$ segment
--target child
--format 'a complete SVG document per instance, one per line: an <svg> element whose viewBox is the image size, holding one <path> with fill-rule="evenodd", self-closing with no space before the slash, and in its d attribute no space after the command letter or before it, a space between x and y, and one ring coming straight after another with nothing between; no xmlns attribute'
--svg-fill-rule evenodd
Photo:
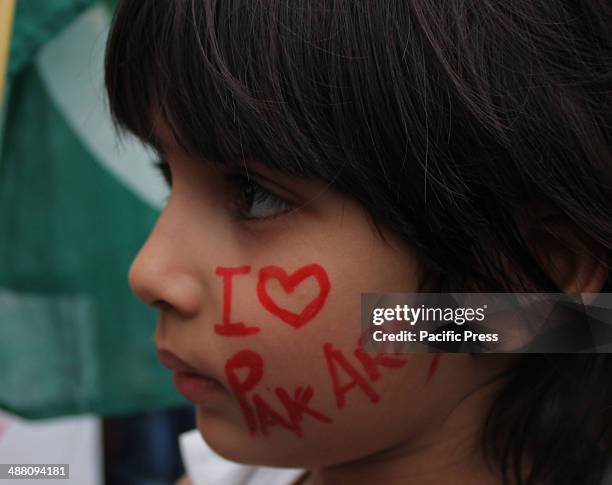
<svg viewBox="0 0 612 485"><path fill-rule="evenodd" d="M612 359L607 354L368 354L358 347L361 292L546 292L595 293L608 291L612 227L612 10L605 2L593 1L347 0L324 1L182 0L154 1L126 0L119 4L107 49L106 80L111 110L117 122L160 153L160 167L173 190L157 224L128 275L135 294L160 311L155 340L162 362L174 371L176 387L197 405L198 429L210 448L227 459L244 464L305 469L307 483L482 484L599 484L609 454Z"/></svg>

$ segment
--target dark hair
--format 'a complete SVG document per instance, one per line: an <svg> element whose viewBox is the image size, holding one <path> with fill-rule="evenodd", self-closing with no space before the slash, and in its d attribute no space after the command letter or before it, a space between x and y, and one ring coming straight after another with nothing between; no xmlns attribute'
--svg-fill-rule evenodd
<svg viewBox="0 0 612 485"><path fill-rule="evenodd" d="M159 150L153 127L155 114L162 117L183 149L195 157L221 163L253 158L290 174L320 179L361 202L377 223L392 230L415 247L427 271L423 289L505 291L519 282L521 288L547 292L560 292L519 228L518 217L528 201L544 201L555 207L588 239L612 253L612 6L604 1L504 0L346 0L326 1L178 0L124 0L118 7L107 49L106 82L112 114L118 124ZM604 441L612 400L612 357L605 355L525 355L512 370L489 416L483 443L501 466L505 482L515 478L517 483L594 484L600 480L610 444ZM534 464L527 478L520 473L525 456Z"/></svg>

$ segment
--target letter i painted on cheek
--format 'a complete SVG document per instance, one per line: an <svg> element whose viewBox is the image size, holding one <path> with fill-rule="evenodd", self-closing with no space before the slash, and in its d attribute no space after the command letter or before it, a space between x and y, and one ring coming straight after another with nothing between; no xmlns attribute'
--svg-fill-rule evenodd
<svg viewBox="0 0 612 485"><path fill-rule="evenodd" d="M338 349L334 349L331 343L325 343L323 348L329 372L332 379L333 388L338 408L343 408L346 402L346 393L357 386L366 394L372 403L377 403L380 399L379 395L375 392L371 385L367 381L348 361L342 352ZM347 383L341 386L337 366L339 366L353 379Z"/></svg>
<svg viewBox="0 0 612 485"><path fill-rule="evenodd" d="M216 267L216 274L223 277L223 323L214 325L214 330L217 334L225 336L245 336L254 334L259 332L259 327L248 326L241 322L230 322L230 317L232 297L232 279L234 275L241 275L248 274L251 269L250 265L232 268L224 267Z"/></svg>

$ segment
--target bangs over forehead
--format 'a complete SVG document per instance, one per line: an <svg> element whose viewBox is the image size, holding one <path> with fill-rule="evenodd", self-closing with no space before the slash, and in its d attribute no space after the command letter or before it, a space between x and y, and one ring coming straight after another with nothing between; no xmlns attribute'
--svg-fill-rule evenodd
<svg viewBox="0 0 612 485"><path fill-rule="evenodd" d="M121 2L116 14L107 49L106 80L112 114L120 126L132 132L146 143L161 151L155 120L161 121L172 133L177 143L190 155L217 162L256 159L285 171L322 177L330 176L329 157L336 153L339 160L341 149L331 134L342 126L331 127L335 120L332 106L342 104L344 89L340 63L329 62L330 58L348 52L352 40L344 37L340 25L324 25L327 32L321 32L322 22L340 22L341 16L325 15L326 20L315 19L320 13L308 2L253 1L177 0L155 1L129 0ZM321 161L322 156L328 157L327 164Z"/></svg>
<svg viewBox="0 0 612 485"><path fill-rule="evenodd" d="M333 181L342 167L350 163L359 171L359 164L380 163L379 177L386 177L385 165L390 159L401 162L426 155L425 145L435 146L435 132L425 133L427 110L421 105L429 99L445 100L449 97L430 93L422 68L424 54L409 25L408 15L394 11L394 2L340 2L224 0L175 0L157 1L125 0L118 6L107 48L106 81L111 110L117 123L157 149L161 148L155 134L154 119L159 115L178 143L188 154L220 163L252 158L286 172Z"/></svg>

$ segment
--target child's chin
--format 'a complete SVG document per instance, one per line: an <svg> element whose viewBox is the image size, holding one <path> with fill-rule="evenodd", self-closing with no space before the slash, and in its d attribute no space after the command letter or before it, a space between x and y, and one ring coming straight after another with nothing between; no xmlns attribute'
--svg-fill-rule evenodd
<svg viewBox="0 0 612 485"><path fill-rule="evenodd" d="M247 430L232 423L224 422L218 419L208 417L204 420L198 418L198 428L203 438L211 449L223 458L237 463L249 465L294 468L309 468L319 460L313 455L313 451L318 449L317 444L305 439L294 437L280 430L270 431L269 436L258 436L252 437Z"/></svg>

